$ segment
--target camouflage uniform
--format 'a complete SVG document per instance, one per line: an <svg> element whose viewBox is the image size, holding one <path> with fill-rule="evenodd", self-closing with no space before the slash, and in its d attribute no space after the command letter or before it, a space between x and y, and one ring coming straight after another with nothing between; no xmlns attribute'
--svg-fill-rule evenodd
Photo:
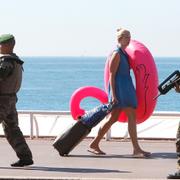
<svg viewBox="0 0 180 180"><path fill-rule="evenodd" d="M22 67L23 61L21 61L14 53L12 54L6 54L0 55L0 123L2 123L3 129L6 137L9 143L12 147L16 153L19 159L25 160L28 159L32 159L32 154L29 148L19 127L18 122L18 116L16 108L17 97L16 94L20 88L22 79Z"/></svg>
<svg viewBox="0 0 180 180"><path fill-rule="evenodd" d="M180 122L178 128L177 132L176 145L176 150L178 159L177 163L179 171L180 169Z"/></svg>

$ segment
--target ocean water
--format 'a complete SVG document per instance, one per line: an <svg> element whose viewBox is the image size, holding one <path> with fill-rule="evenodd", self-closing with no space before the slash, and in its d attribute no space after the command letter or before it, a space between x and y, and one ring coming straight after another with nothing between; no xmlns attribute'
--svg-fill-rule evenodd
<svg viewBox="0 0 180 180"><path fill-rule="evenodd" d="M73 92L77 89L84 86L95 86L104 90L104 69L106 57L21 57L24 61L24 69L22 87L18 94L17 110L48 110L65 111L69 111L69 106L70 98ZM159 83L161 82L175 70L180 70L180 58L166 57L154 57L156 63L159 77ZM158 99L157 105L155 109L157 111L180 111L180 95L173 90L165 95L160 96ZM99 104L98 100L91 98L86 98L81 102L81 107L86 109L90 109Z"/></svg>

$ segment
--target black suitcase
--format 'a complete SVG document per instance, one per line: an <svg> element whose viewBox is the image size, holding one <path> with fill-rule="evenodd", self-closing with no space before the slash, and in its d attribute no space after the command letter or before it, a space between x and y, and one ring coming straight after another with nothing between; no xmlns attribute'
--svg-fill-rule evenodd
<svg viewBox="0 0 180 180"><path fill-rule="evenodd" d="M91 129L86 126L83 122L79 120L76 124L71 127L65 132L61 135L56 138L53 144L54 148L59 152L60 156L67 156L72 149L78 144L90 133Z"/></svg>
<svg viewBox="0 0 180 180"><path fill-rule="evenodd" d="M110 113L113 107L111 103L109 104L104 104L94 108L83 115L75 124L64 133L56 138L53 144L54 148L58 151L61 156L63 156L68 155L71 150L78 144L90 133L91 129L97 125L100 121L104 119L107 114Z"/></svg>

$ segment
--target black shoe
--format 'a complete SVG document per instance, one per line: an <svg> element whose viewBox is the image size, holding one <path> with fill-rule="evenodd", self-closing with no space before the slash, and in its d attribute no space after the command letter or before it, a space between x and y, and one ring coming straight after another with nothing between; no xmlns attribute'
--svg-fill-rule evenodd
<svg viewBox="0 0 180 180"><path fill-rule="evenodd" d="M180 179L180 170L178 171L173 174L169 174L167 177L167 179Z"/></svg>
<svg viewBox="0 0 180 180"><path fill-rule="evenodd" d="M11 164L12 167L21 167L31 165L34 163L33 160L29 159L31 160L19 160L16 162Z"/></svg>

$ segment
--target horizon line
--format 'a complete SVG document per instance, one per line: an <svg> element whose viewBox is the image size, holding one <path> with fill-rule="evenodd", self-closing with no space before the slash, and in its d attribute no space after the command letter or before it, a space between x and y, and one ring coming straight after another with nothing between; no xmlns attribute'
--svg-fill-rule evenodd
<svg viewBox="0 0 180 180"><path fill-rule="evenodd" d="M107 56L96 56L86 55L88 56L82 55L73 55L75 56L71 55L73 56L69 55L20 55L20 57L71 57L75 58L78 57L76 58L82 57L80 58L85 57L85 58L88 57L95 57L98 58L96 57L101 58L107 58ZM153 56L153 58L180 58L180 56Z"/></svg>

